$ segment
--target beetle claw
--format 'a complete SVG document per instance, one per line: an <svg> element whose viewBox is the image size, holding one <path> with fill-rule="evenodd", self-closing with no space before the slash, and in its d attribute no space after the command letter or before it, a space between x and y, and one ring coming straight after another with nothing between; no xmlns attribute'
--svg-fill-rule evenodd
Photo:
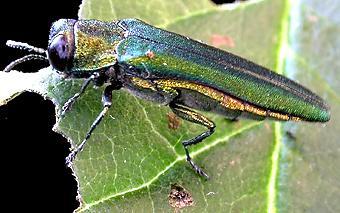
<svg viewBox="0 0 340 213"><path fill-rule="evenodd" d="M191 160L191 158L187 158L187 160L192 167L195 171L196 173L203 177L207 180L211 179L210 178L204 171Z"/></svg>

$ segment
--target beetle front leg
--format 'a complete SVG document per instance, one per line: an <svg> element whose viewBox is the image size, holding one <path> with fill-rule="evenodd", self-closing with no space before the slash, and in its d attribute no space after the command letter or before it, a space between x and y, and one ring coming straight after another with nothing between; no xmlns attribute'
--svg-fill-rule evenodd
<svg viewBox="0 0 340 213"><path fill-rule="evenodd" d="M73 104L84 92L90 83L92 81L98 78L99 74L97 73L95 73L85 80L81 87L80 91L78 93L74 94L74 96L69 99L68 100L63 106L62 108L61 117L64 117L66 112L71 108Z"/></svg>
<svg viewBox="0 0 340 213"><path fill-rule="evenodd" d="M92 133L99 124L111 106L112 104L112 91L116 89L118 89L112 85L110 85L105 88L104 93L102 97L103 109L92 124L83 141L70 153L66 159L66 164L70 167L77 154L83 150L84 146L88 140L91 136Z"/></svg>
<svg viewBox="0 0 340 213"><path fill-rule="evenodd" d="M204 132L201 134L189 140L183 141L182 143L184 147L186 153L187 161L198 174L208 179L209 179L209 176L198 166L192 161L192 159L189 154L188 147L189 146L200 143L201 142L206 138L213 134L214 132L215 126L214 122L213 122L204 116L193 111L185 107L179 105L175 103L170 103L170 107L174 113L183 119L184 119L188 121L202 125L208 128L208 131Z"/></svg>

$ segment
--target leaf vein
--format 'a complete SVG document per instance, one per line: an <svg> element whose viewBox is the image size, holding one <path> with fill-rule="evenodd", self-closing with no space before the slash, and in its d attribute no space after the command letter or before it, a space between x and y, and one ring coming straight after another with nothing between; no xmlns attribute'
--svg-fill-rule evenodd
<svg viewBox="0 0 340 213"><path fill-rule="evenodd" d="M150 126L152 131L162 139L166 144L173 152L178 158L179 156L179 155L176 151L173 145L172 147L171 145L167 139L159 132L156 130L145 109L138 99L138 98L134 96L135 99L137 104L139 105L142 110L143 113L145 117L145 121L147 121L148 122Z"/></svg>
<svg viewBox="0 0 340 213"><path fill-rule="evenodd" d="M117 193L111 194L97 201L90 203L86 204L85 202L81 208L80 206L79 212L82 212L87 210L94 206L116 197L122 196L135 191L140 190L146 187L148 187L154 182L162 175L171 168L177 163L181 161L186 159L185 155L181 155L183 156L179 156L171 163L147 182L145 182L142 184L136 187L123 191ZM195 151L195 152L191 153L192 158L193 157L205 151L210 149L223 142L227 141L231 138L242 133L243 132L248 130L254 128L262 123L262 121L258 121L260 122L253 122L240 128L236 131L235 131L230 134L211 142L210 144Z"/></svg>

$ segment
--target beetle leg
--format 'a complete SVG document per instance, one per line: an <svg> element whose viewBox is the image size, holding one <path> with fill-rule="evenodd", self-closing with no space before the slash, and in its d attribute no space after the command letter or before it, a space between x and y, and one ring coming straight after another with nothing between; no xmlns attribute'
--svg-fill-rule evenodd
<svg viewBox="0 0 340 213"><path fill-rule="evenodd" d="M66 162L68 166L70 166L78 153L81 152L84 147L84 146L97 126L101 121L111 106L112 104L112 91L119 88L117 88L113 85L110 85L105 88L104 93L102 97L103 109L92 124L85 137L83 141L70 153L66 159Z"/></svg>
<svg viewBox="0 0 340 213"><path fill-rule="evenodd" d="M170 107L175 114L185 120L202 125L208 128L208 131L204 132L201 134L189 140L183 141L182 143L184 147L186 153L187 161L198 174L208 179L209 177L202 169L193 162L189 154L188 147L189 146L200 143L201 142L206 138L213 134L214 132L215 126L214 122L210 120L204 116L193 111L188 108L179 105L175 103L170 103Z"/></svg>
<svg viewBox="0 0 340 213"><path fill-rule="evenodd" d="M80 90L78 93L74 94L74 96L69 99L68 100L63 106L62 108L61 117L64 117L65 113L71 108L73 104L84 92L90 83L92 81L97 78L98 78L98 74L94 74L92 75L84 81Z"/></svg>

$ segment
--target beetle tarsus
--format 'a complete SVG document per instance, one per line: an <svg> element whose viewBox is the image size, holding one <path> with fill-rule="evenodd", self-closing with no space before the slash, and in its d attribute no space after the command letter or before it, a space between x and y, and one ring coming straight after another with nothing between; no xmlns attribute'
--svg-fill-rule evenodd
<svg viewBox="0 0 340 213"><path fill-rule="evenodd" d="M187 158L188 159L186 159L189 164L190 164L197 174L198 174L208 180L210 177L197 165L193 162L190 156L187 148L185 146L185 150Z"/></svg>
<svg viewBox="0 0 340 213"><path fill-rule="evenodd" d="M110 107L111 105L107 106L105 106L101 112L97 117L93 123L92 124L83 141L72 151L66 159L66 162L68 166L70 166L75 158L77 154L83 150L84 146L90 137L91 137L92 133L97 126L101 121Z"/></svg>
<svg viewBox="0 0 340 213"><path fill-rule="evenodd" d="M69 167L73 166L72 165L72 163L77 153L74 151L72 151L66 158L66 165Z"/></svg>
<svg viewBox="0 0 340 213"><path fill-rule="evenodd" d="M215 127L211 128L207 131L194 138L187 141L183 141L182 143L184 147L186 153L187 161L198 174L206 178L207 179L209 179L209 176L198 166L193 162L191 158L188 150L188 146L196 144L201 142L206 138L210 136L214 132L214 128Z"/></svg>

